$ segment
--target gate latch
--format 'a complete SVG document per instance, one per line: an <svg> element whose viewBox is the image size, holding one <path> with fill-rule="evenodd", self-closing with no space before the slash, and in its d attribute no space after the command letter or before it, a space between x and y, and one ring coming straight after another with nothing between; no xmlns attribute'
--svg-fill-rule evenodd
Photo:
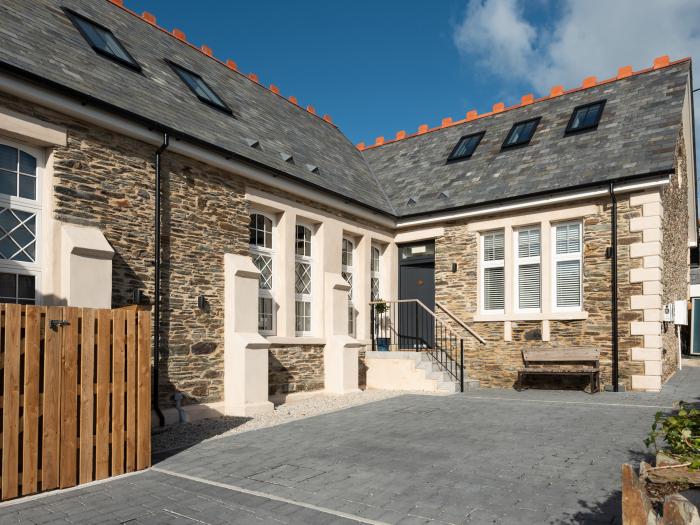
<svg viewBox="0 0 700 525"><path fill-rule="evenodd" d="M59 327L66 326L70 324L69 321L63 320L50 320L49 325L51 330L56 331L57 331Z"/></svg>

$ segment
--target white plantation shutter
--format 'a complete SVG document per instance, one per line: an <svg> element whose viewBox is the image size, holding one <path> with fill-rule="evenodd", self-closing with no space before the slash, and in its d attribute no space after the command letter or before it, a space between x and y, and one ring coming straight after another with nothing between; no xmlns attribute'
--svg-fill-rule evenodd
<svg viewBox="0 0 700 525"><path fill-rule="evenodd" d="M575 307L580 306L580 266L579 261L572 260L560 261L556 263L556 301L557 307Z"/></svg>
<svg viewBox="0 0 700 525"><path fill-rule="evenodd" d="M520 309L536 309L540 308L540 264L525 264L518 267L519 296L518 297Z"/></svg>
<svg viewBox="0 0 700 525"><path fill-rule="evenodd" d="M540 241L540 227L532 227L519 230L516 235L516 259L517 305L518 309L536 310L540 308L541 298Z"/></svg>
<svg viewBox="0 0 700 525"><path fill-rule="evenodd" d="M504 307L505 292L504 294L505 279L504 256L504 231L498 231L482 234L482 271L483 293L483 309L487 311L502 311Z"/></svg>
<svg viewBox="0 0 700 525"><path fill-rule="evenodd" d="M492 267L490 268L484 268L484 310L504 310L504 268Z"/></svg>
<svg viewBox="0 0 700 525"><path fill-rule="evenodd" d="M577 309L581 307L581 251L581 241L582 235L580 222L557 225L555 229L554 238L555 245L554 262L554 279L555 303L557 308L568 309Z"/></svg>

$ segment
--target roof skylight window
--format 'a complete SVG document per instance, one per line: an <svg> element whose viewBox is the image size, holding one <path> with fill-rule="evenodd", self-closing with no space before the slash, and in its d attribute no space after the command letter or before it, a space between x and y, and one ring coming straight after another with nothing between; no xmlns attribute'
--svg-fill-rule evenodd
<svg viewBox="0 0 700 525"><path fill-rule="evenodd" d="M470 158L473 154L484 135L485 132L480 132L461 137L448 157L447 162L453 162Z"/></svg>
<svg viewBox="0 0 700 525"><path fill-rule="evenodd" d="M110 30L72 11L66 11L69 17L81 34L96 52L104 56L138 71L141 70L140 66Z"/></svg>
<svg viewBox="0 0 700 525"><path fill-rule="evenodd" d="M605 100L592 103L576 107L573 112L566 129L566 134L567 134L596 129L601 117L605 103Z"/></svg>
<svg viewBox="0 0 700 525"><path fill-rule="evenodd" d="M515 123L509 132L502 146L502 149L519 146L527 145L530 141L539 123L540 119L539 117L525 121Z"/></svg>
<svg viewBox="0 0 700 525"><path fill-rule="evenodd" d="M168 62L182 80L201 101L215 108L230 114L232 113L231 109L225 103L207 84L200 75L173 63Z"/></svg>

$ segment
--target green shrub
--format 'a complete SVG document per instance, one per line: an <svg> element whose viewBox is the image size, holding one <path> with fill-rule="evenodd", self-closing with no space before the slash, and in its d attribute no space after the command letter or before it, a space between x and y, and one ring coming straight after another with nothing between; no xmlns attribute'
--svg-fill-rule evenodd
<svg viewBox="0 0 700 525"><path fill-rule="evenodd" d="M679 404L679 409L670 414L665 414L661 412L657 412L648 437L644 441L647 447L653 446L656 452L662 451L673 456L683 463L690 463L690 469L700 469L700 410L690 407L682 401ZM666 444L661 450L658 445L659 438Z"/></svg>

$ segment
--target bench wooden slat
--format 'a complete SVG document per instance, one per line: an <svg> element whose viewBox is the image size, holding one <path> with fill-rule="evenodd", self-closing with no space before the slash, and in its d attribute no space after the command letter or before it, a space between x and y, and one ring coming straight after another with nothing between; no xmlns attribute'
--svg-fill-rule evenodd
<svg viewBox="0 0 700 525"><path fill-rule="evenodd" d="M523 350L523 357L526 364L530 362L577 362L598 361L600 356L599 350L594 348L571 348L569 349L551 349Z"/></svg>

